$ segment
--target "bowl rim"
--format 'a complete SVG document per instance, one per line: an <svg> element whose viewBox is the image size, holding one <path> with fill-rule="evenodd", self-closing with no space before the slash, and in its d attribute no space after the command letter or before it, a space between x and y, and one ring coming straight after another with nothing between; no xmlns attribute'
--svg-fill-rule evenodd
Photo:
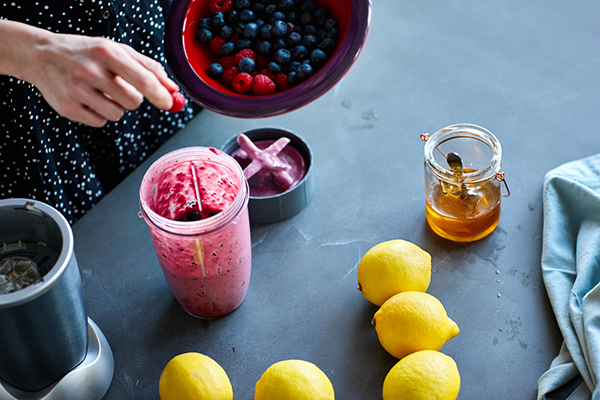
<svg viewBox="0 0 600 400"><path fill-rule="evenodd" d="M330 60L313 76L308 80L287 90L270 95L253 97L230 95L220 91L203 82L189 64L183 44L183 28L188 7L192 0L174 0L170 9L165 28L165 53L169 69L180 88L197 103L204 108L223 115L240 118L261 118L279 115L301 108L322 96L337 84L350 69L359 56L366 42L371 22L371 0L351 0L349 27L343 40Z"/></svg>

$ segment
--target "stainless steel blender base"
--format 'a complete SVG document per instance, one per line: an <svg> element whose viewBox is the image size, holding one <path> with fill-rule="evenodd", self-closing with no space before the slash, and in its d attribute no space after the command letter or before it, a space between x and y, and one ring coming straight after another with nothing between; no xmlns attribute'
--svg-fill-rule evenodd
<svg viewBox="0 0 600 400"><path fill-rule="evenodd" d="M88 316L88 345L86 357L79 365L56 382L45 389L35 392L23 391L15 388L0 379L0 400L100 400L105 394L112 380L114 371L114 360L112 352L107 340L97 325Z"/></svg>

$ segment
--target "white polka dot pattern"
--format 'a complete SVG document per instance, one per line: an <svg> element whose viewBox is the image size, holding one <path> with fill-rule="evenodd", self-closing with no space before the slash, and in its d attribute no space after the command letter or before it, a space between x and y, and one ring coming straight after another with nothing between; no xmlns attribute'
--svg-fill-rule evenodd
<svg viewBox="0 0 600 400"><path fill-rule="evenodd" d="M72 223L82 216L175 132L184 126L200 108L190 102L184 112L173 114L159 110L146 101L136 110L127 112L119 122L109 122L104 128L93 128L61 118L46 102L34 86L9 76L0 76L0 151L0 198L20 197L33 198L51 205L59 210ZM102 0L0 0L0 18L18 21L56 32L106 37L129 45L166 66L163 50L163 42L166 16L171 2L167 0L108 1Z"/></svg>

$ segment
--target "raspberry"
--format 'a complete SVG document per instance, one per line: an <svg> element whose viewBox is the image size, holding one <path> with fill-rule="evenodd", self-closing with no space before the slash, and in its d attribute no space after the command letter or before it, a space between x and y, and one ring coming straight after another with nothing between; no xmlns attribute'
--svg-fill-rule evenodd
<svg viewBox="0 0 600 400"><path fill-rule="evenodd" d="M227 56L220 59L219 63L224 69L228 69L232 67L233 66L237 65L236 61L234 56Z"/></svg>
<svg viewBox="0 0 600 400"><path fill-rule="evenodd" d="M245 93L249 92L252 88L253 84L253 79L251 75L246 73L240 73L233 79L232 86L235 91L239 93Z"/></svg>
<svg viewBox="0 0 600 400"><path fill-rule="evenodd" d="M239 73L239 69L237 66L233 66L225 70L222 76L223 81L228 84L231 85L234 79Z"/></svg>
<svg viewBox="0 0 600 400"><path fill-rule="evenodd" d="M256 59L256 55L254 51L250 49L244 49L237 53L235 57L236 63L238 63L244 58L250 58L255 61Z"/></svg>
<svg viewBox="0 0 600 400"><path fill-rule="evenodd" d="M173 103L172 107L168 110L169 112L176 113L181 112L184 108L186 101L185 97L179 92L173 92L172 95L173 101Z"/></svg>
<svg viewBox="0 0 600 400"><path fill-rule="evenodd" d="M260 74L254 78L254 82L252 84L252 90L254 94L259 95L264 95L273 93L276 90L277 86L270 78L264 75Z"/></svg>
<svg viewBox="0 0 600 400"><path fill-rule="evenodd" d="M223 38L219 36L215 36L210 40L209 45L210 48L212 52L218 55L222 54L221 53L221 46L226 43L227 43Z"/></svg>
<svg viewBox="0 0 600 400"><path fill-rule="evenodd" d="M232 7L233 1L231 0L211 0L209 4L209 8L211 12L211 13L215 14L214 13L219 11L223 13L225 13L231 9Z"/></svg>
<svg viewBox="0 0 600 400"><path fill-rule="evenodd" d="M264 75L268 77L272 80L274 81L275 79L275 75L267 68L265 68L260 71L260 74Z"/></svg>
<svg viewBox="0 0 600 400"><path fill-rule="evenodd" d="M280 90L284 90L289 88L290 86L287 75L284 73L280 73L275 76L275 81L277 86Z"/></svg>

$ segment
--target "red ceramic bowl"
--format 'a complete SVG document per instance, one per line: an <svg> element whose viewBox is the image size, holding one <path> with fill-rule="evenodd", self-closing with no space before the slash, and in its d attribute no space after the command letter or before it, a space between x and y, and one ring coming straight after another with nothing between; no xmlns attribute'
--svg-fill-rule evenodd
<svg viewBox="0 0 600 400"><path fill-rule="evenodd" d="M208 66L220 59L210 51L207 44L200 43L195 37L197 23L200 19L211 15L208 5L208 0L173 0L167 21L165 36L165 50L168 64L175 79L185 93L202 107L224 115L242 118L260 118L274 116L295 110L315 100L327 92L347 73L358 57L363 47L369 32L371 17L371 0L315 0L316 5L327 7L339 23L340 34L335 51L326 64L305 81L286 90L263 96L238 94L228 85L207 75Z"/></svg>

